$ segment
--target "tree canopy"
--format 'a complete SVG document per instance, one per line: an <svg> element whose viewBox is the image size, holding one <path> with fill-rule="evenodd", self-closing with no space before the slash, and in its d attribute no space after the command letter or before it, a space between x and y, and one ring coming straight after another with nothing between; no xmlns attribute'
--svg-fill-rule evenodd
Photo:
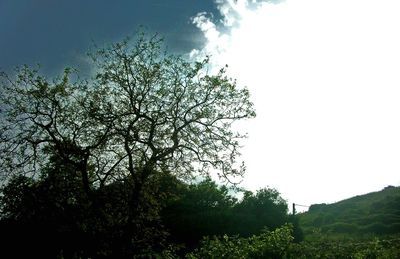
<svg viewBox="0 0 400 259"><path fill-rule="evenodd" d="M163 52L161 41L158 37L149 37L142 35L134 42L127 40L99 50L92 55L94 63L94 79L82 80L70 69L66 69L61 77L50 80L27 67L20 68L15 78L2 73L2 106L1 149L3 155L1 161L1 171L3 176L9 173L25 173L34 172L49 161L49 153L56 154L67 163L73 165L86 178L92 183L102 184L128 172L134 176L142 172L144 178L151 170L166 171L187 175L194 173L194 162L199 162L196 168L203 172L211 168L219 169L222 176L239 175L243 172L233 168L238 154L239 141L244 135L231 129L232 123L238 120L255 117L255 113L246 88L239 88L234 81L226 76L225 67L211 76L208 59L198 62L189 62L178 56L168 55Z"/></svg>
<svg viewBox="0 0 400 259"><path fill-rule="evenodd" d="M0 137L0 176L3 183L10 183L2 191L11 194L15 191L19 200L10 194L2 209L2 217L17 221L14 213L32 200L46 204L44 210L33 209L35 216L46 215L51 218L52 205L55 212L83 212L78 229L89 236L96 236L99 244L107 244L102 238L112 225L114 239L120 258L131 256L156 244L163 235L159 222L159 214L165 194L159 187L165 175L172 175L179 178L190 178L199 174L208 175L211 170L218 172L221 177L229 181L234 177L242 176L245 167L237 161L241 140L245 135L231 127L236 121L255 117L255 113L247 88L237 86L235 81L227 76L225 67L214 73L208 58L198 62L189 61L179 56L166 54L160 37L142 33L133 40L128 39L97 50L90 55L93 61L92 76L88 78L81 78L77 69L66 68L60 76L52 78L41 75L38 70L22 65L13 75L0 73L1 96ZM47 194L55 199L49 200Z"/></svg>

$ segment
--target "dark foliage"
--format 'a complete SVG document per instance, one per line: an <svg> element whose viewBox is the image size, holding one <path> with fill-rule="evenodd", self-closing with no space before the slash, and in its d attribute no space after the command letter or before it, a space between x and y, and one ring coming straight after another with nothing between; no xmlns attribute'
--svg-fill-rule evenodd
<svg viewBox="0 0 400 259"><path fill-rule="evenodd" d="M80 187L81 182L70 178L71 174L62 172L58 169L49 169L41 179L35 180L22 176L13 178L3 189L0 225L6 246L11 254L20 257L33 255L43 258L116 258L122 258L131 252L126 244L126 229L130 227L126 220L129 207L129 180L112 183L95 192L96 204L92 204ZM263 189L254 194L247 192L241 202L233 197L226 186L219 186L209 179L196 184L186 184L169 174L153 174L155 175L147 185L145 199L141 201L141 207L146 212L145 217L137 221L141 226L141 232L134 235L135 243L141 245L142 256L160 253L167 248L169 244L180 244L186 248L180 250L181 255L197 247L201 239L206 236L221 236L225 234L247 237L260 233L266 228L273 230L290 220L287 214L286 203L280 198L279 193L272 189ZM27 249L13 250L15 243ZM157 212L166 204L161 214Z"/></svg>
<svg viewBox="0 0 400 259"><path fill-rule="evenodd" d="M276 190L272 189L262 189L254 193L245 190L242 200L237 200L233 195L234 191L224 186L219 186L209 178L197 184L186 185L181 182L180 192L176 198L170 201L162 212L162 219L171 235L170 240L175 243L182 244L186 247L185 251L188 251L198 246L201 239L206 236L221 236L225 235L245 237L260 234L264 228L273 230L283 225L288 222L292 222L295 226L296 240L300 241L302 237L302 233L299 227L296 217L288 216L287 211L287 204Z"/></svg>

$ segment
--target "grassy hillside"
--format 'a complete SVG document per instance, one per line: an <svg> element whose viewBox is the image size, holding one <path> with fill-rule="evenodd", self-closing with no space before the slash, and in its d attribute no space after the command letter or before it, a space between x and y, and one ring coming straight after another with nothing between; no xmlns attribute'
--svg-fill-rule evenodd
<svg viewBox="0 0 400 259"><path fill-rule="evenodd" d="M389 186L380 191L370 193L363 195L357 196L332 204L317 204L310 207L309 211L300 215L300 224L304 231L305 236L310 238L322 235L334 237L355 237L383 235L389 235L400 234L400 187Z"/></svg>

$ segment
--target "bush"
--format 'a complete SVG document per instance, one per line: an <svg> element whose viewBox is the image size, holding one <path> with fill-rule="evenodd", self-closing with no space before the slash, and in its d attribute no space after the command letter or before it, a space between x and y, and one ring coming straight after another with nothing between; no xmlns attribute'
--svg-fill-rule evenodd
<svg viewBox="0 0 400 259"><path fill-rule="evenodd" d="M189 259L212 258L230 258L234 259L255 258L282 258L288 250L293 240L293 226L289 224L272 231L264 231L261 235L253 236L248 238L230 237L226 235L222 237L204 238L199 248L185 256Z"/></svg>

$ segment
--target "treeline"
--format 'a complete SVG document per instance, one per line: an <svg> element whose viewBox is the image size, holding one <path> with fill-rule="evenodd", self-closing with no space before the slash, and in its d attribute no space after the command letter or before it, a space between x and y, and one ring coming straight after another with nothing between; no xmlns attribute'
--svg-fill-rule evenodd
<svg viewBox="0 0 400 259"><path fill-rule="evenodd" d="M1 219L0 224L3 238L2 243L5 248L2 253L10 253L16 257L25 255L55 258L77 258L84 257L99 258L116 257L124 248L124 233L130 227L126 222L129 198L126 188L130 185L123 181L111 184L94 194L98 203L94 208L81 190L80 182L68 178L69 174L64 174L59 168L50 169L38 180L22 176L14 178L4 187L1 199ZM154 208L143 210L142 216L144 222L141 231L132 236L137 239L135 243L141 243L142 256L152 256L172 247L177 255L182 256L198 248L201 240L206 237L229 235L245 238L260 234L267 229L274 230L289 222L293 224L297 239L301 239L301 232L295 220L288 215L287 204L275 189L261 189L255 193L242 190L243 198L239 200L233 195L233 191L226 186L219 186L209 178L197 183L188 184L175 178L170 174L155 174L157 175L148 186L146 196L141 205ZM14 250L15 245L25 248Z"/></svg>
<svg viewBox="0 0 400 259"><path fill-rule="evenodd" d="M250 191L241 190L243 197L239 200L232 195L227 187L223 185L219 186L208 178L200 183L188 185L181 183L181 193L176 198L169 201L167 206L163 209L162 214L165 225L170 232L172 241L183 244L188 247L194 248L203 237L208 236L221 236L225 235L232 236L248 237L259 234L266 229L273 230L287 223L292 223L295 227L295 238L299 241L302 237L302 233L299 228L296 220L288 214L288 209L286 201L284 201L277 190L267 188L261 189L254 193Z"/></svg>

